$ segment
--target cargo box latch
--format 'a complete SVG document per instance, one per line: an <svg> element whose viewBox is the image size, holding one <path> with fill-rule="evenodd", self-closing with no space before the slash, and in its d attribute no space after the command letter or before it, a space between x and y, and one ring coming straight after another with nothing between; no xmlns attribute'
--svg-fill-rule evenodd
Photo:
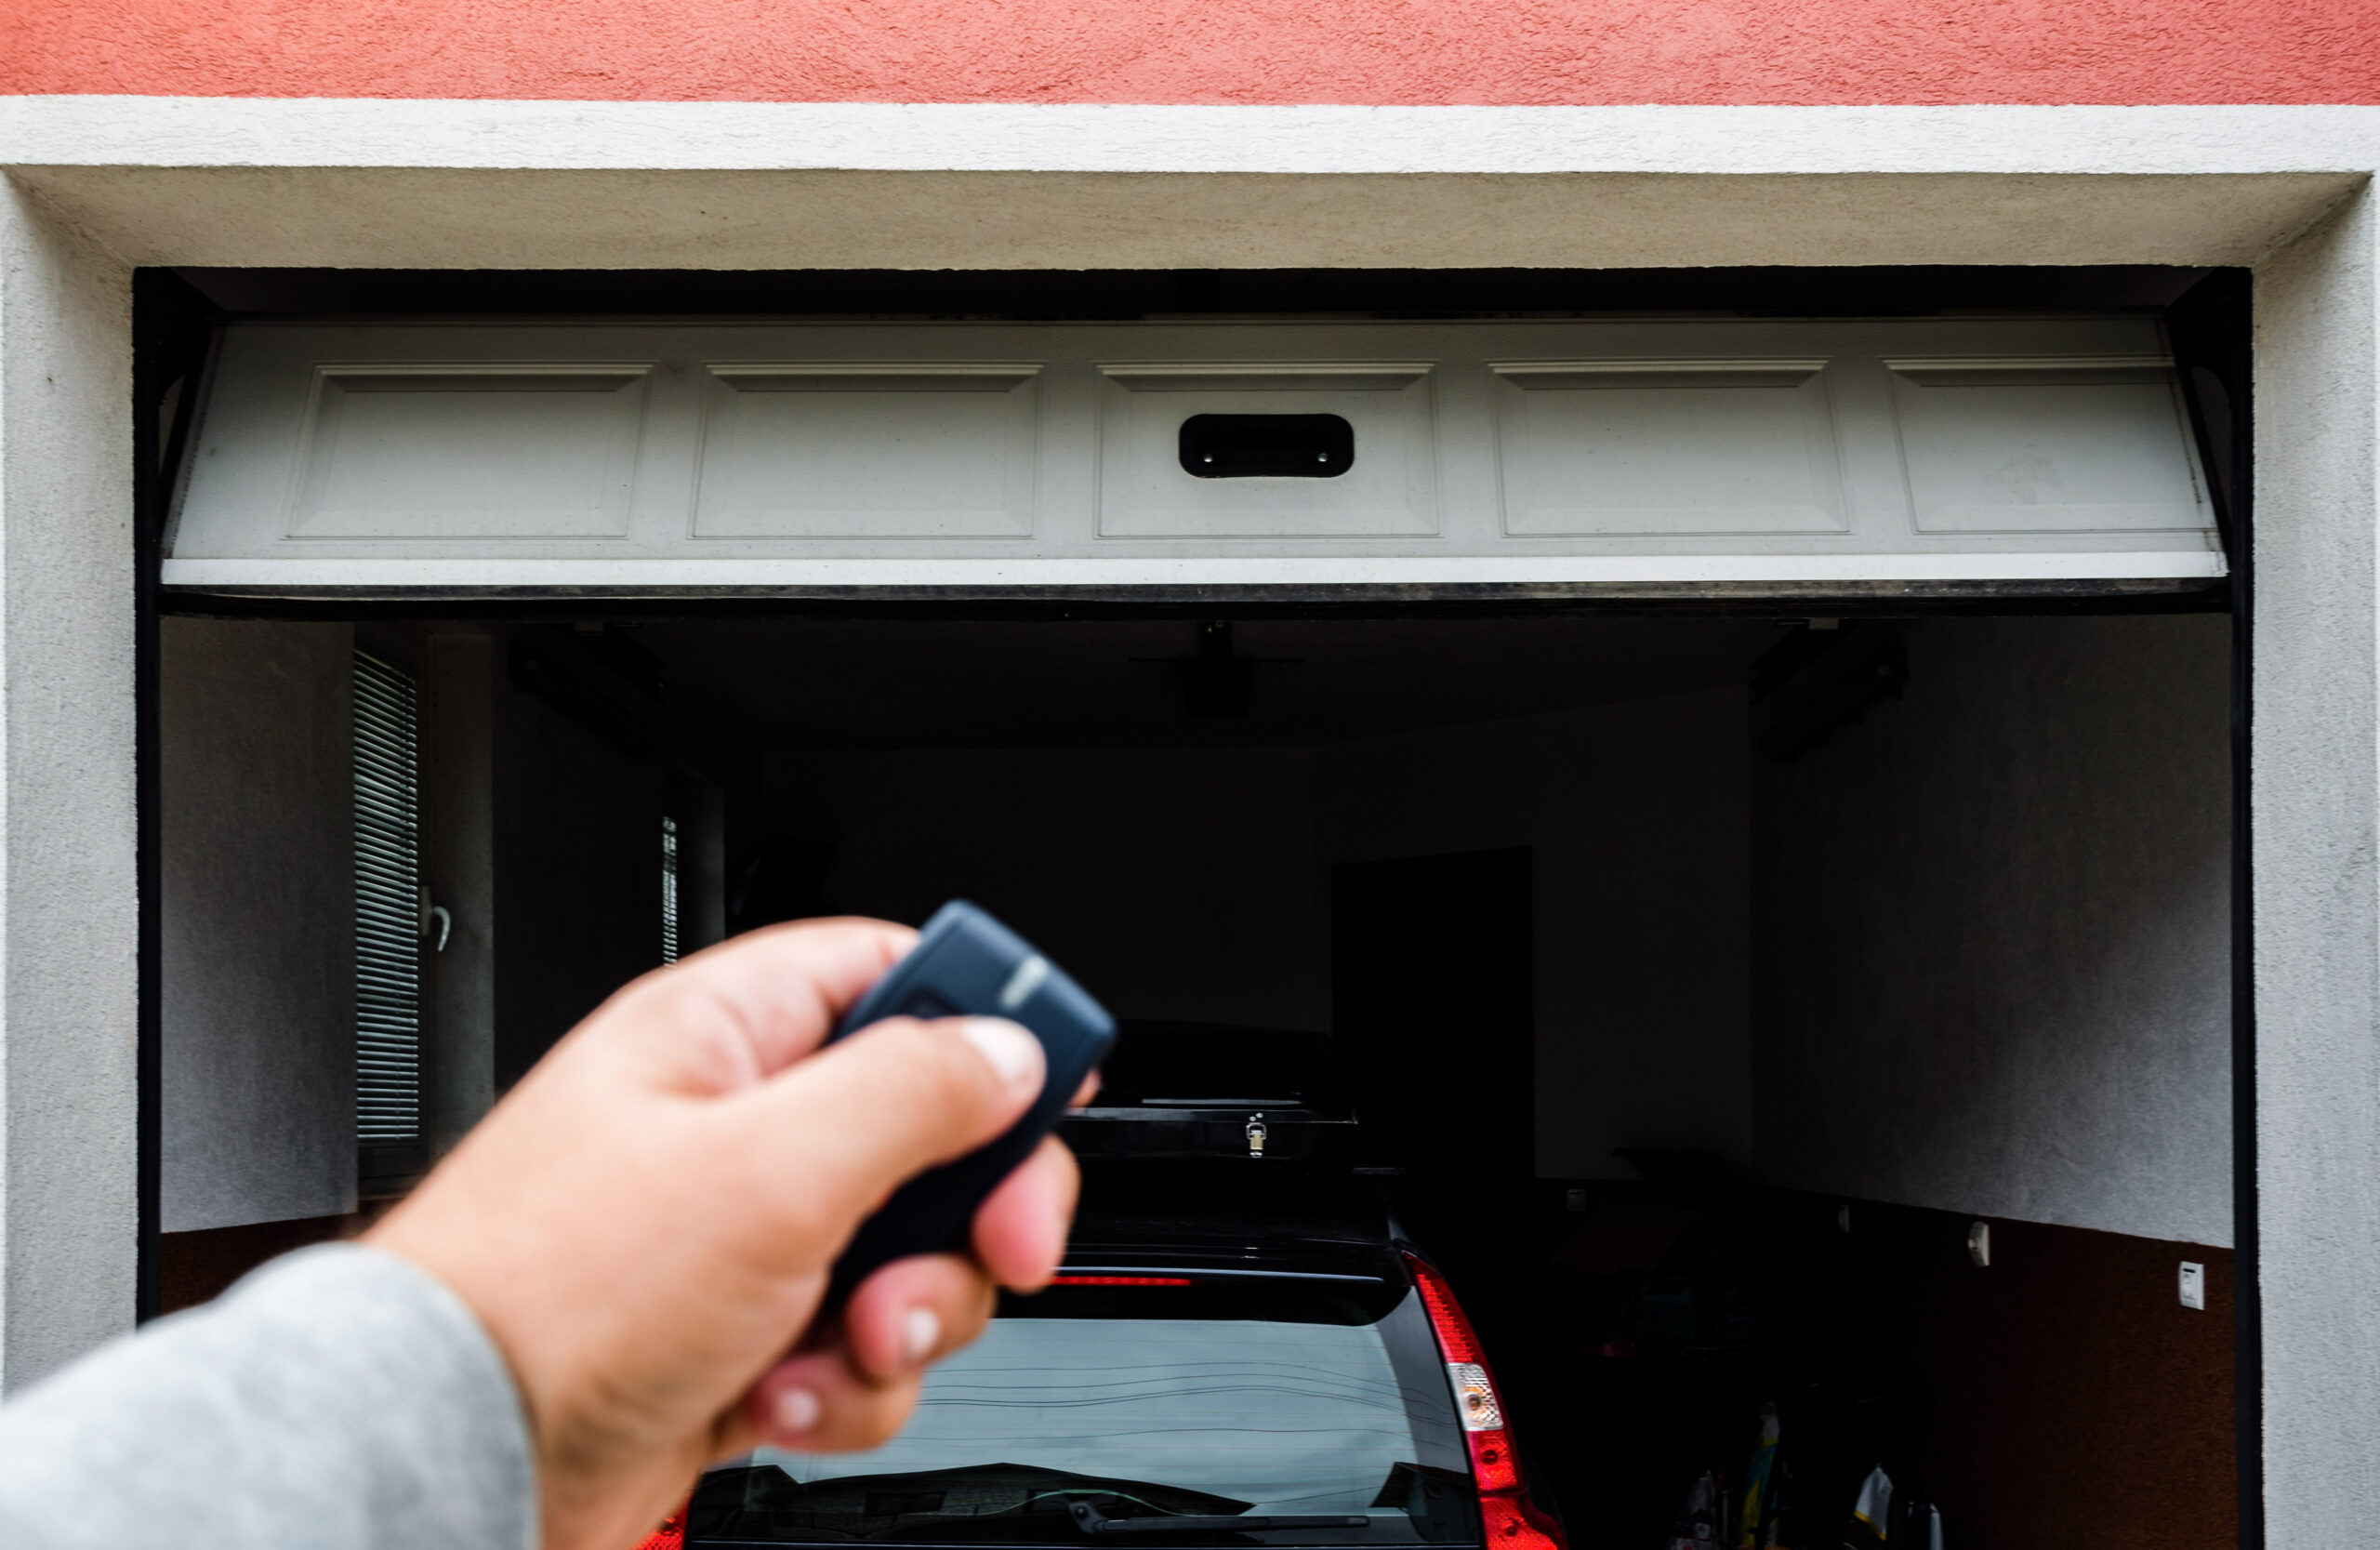
<svg viewBox="0 0 2380 1550"><path fill-rule="evenodd" d="M1267 1134L1263 1114L1251 1115L1246 1129L1250 1158L1254 1159L1262 1158Z"/></svg>

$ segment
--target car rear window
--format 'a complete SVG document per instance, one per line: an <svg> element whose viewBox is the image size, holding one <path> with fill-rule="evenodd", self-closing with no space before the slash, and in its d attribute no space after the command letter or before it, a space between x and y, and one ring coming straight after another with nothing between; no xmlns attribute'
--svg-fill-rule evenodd
<svg viewBox="0 0 2380 1550"><path fill-rule="evenodd" d="M1478 1527L1463 1442L1443 1366L1416 1293L1384 1282L1190 1278L1187 1285L1060 1285L1030 1299L1007 1298L981 1340L932 1371L910 1424L887 1447L860 1454L815 1455L763 1450L705 1477L689 1519L696 1543L1184 1544L1182 1532L1089 1531L1069 1514L1078 1501L1110 1518L1355 1517L1361 1524L1195 1531L1197 1543L1303 1544L1477 1542Z"/></svg>

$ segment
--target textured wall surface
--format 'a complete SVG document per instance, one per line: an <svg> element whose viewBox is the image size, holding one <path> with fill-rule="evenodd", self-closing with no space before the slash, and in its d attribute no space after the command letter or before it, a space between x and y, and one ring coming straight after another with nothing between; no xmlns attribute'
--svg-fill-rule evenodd
<svg viewBox="0 0 2380 1550"><path fill-rule="evenodd" d="M2380 1514L2380 1471L2340 1464L2380 1429L2380 1331L2365 1291L2380 1281L2380 792L2375 792L2374 522L2380 511L2380 457L2374 446L2379 224L2368 195L2257 273L2256 610L2251 811L2256 998L2256 1159L2270 1544L2347 1543Z"/></svg>
<svg viewBox="0 0 2380 1550"><path fill-rule="evenodd" d="M1794 763L1754 763L1754 1045L1758 1152L1770 1183L1898 1202L2213 1245L2231 1244L2228 618L2190 616L2162 618L1939 620L1907 627L1908 690Z"/></svg>
<svg viewBox="0 0 2380 1550"><path fill-rule="evenodd" d="M137 1016L129 272L8 188L0 188L0 545L7 563L0 596L0 814L5 814L5 862L0 880L0 1386L13 1392L132 1322L135 1303Z"/></svg>
<svg viewBox="0 0 2380 1550"><path fill-rule="evenodd" d="M344 1213L356 1205L350 629L346 625L171 618L162 622L160 682L163 1085L160 1230L179 1232Z"/></svg>
<svg viewBox="0 0 2380 1550"><path fill-rule="evenodd" d="M1925 0L1914 6L1889 0L1634 0L1597 6L1488 0L1227 0L1087 6L1047 0L979 7L950 1L583 0L547 7L426 0L357 7L329 0L26 1L0 27L0 92L626 99L1173 102L1764 103L2369 102L2380 100L2380 15L2367 1L2073 0Z"/></svg>
<svg viewBox="0 0 2380 1550"><path fill-rule="evenodd" d="M1530 845L1535 911L1537 1169L1542 1176L1633 1178L1633 1171L1610 1155L1620 1146L1714 1150L1747 1163L1751 1139L1746 893L1748 854L1745 726L1741 692L1730 690L1618 704L1331 747L1316 759L1325 860L1360 860Z"/></svg>

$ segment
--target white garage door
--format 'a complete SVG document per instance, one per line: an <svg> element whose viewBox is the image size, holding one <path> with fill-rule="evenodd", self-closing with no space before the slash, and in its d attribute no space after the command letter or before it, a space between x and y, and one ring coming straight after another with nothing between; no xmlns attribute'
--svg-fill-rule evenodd
<svg viewBox="0 0 2380 1550"><path fill-rule="evenodd" d="M174 590L312 596L910 590L1473 588L1540 592L1976 589L2082 591L2202 585L2224 572L2212 516L2160 332L2150 320L1985 320L1063 325L240 325L228 331L168 544L164 581Z"/></svg>

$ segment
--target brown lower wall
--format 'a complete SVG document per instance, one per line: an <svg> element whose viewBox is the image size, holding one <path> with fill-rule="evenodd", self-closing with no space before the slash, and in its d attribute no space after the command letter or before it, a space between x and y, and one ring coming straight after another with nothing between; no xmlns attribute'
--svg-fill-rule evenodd
<svg viewBox="0 0 2380 1550"><path fill-rule="evenodd" d="M2013 1221L1991 1221L1991 1265L1978 1269L1966 1252L1967 1216L1862 1202L1852 1207L1850 1233L1837 1236L1830 1327L1808 1411L1810 1486L1828 1510L1850 1504L1858 1478L1878 1461L1942 1507L1947 1543L1960 1550L2019 1550L2085 1543L2096 1550L2214 1550L2237 1543L2232 1252L2202 1246ZM2180 1306L2176 1276L2184 1259L2206 1265L2207 1309Z"/></svg>
<svg viewBox="0 0 2380 1550"><path fill-rule="evenodd" d="M253 1268L278 1255L310 1245L354 1236L369 1220L361 1213L289 1220L160 1235L160 1313L172 1313L211 1300Z"/></svg>
<svg viewBox="0 0 2380 1550"><path fill-rule="evenodd" d="M1476 1245L1426 1234L1484 1333L1521 1443L1567 1517L1573 1550L1644 1550L1664 1543L1693 1482L1707 1470L1739 1490L1763 1404L1781 1413L1785 1546L1831 1550L1844 1545L1861 1479L1881 1464L1902 1493L1939 1504L1949 1550L2221 1550L2237 1543L2232 1252L2200 1245L1994 1219L1989 1268L1969 1262L1966 1214L1850 1200L1848 1233L1837 1225L1842 1198L1722 1185L1540 1184L1535 1221ZM2208 1308L2180 1306L2177 1267L2186 1259L2206 1266ZM1549 1252L1536 1260L1512 1250L1529 1237Z"/></svg>

